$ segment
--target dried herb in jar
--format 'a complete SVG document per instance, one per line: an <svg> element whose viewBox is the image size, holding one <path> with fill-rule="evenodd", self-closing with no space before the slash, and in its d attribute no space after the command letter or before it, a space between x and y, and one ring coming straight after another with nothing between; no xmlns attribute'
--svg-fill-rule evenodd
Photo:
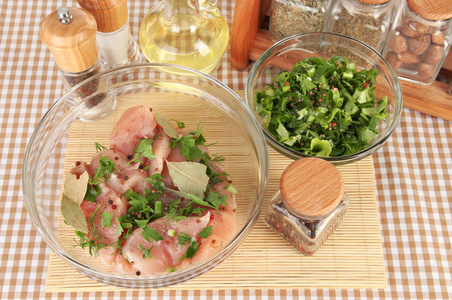
<svg viewBox="0 0 452 300"><path fill-rule="evenodd" d="M372 47L379 53L383 50L384 43L388 34L394 10L393 1L383 0L378 4L369 4L367 0L341 0L334 3L329 11L327 19L326 31L332 32L352 37L361 41Z"/></svg>
<svg viewBox="0 0 452 300"><path fill-rule="evenodd" d="M323 30L325 16L329 1L325 0L308 0L304 1L296 0L274 0L272 13L270 30L272 39L277 41L295 34L311 32L318 32Z"/></svg>

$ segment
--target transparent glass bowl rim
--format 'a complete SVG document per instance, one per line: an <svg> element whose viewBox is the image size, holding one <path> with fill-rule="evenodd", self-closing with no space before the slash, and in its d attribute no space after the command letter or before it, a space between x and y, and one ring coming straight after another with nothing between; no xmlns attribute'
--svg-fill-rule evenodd
<svg viewBox="0 0 452 300"><path fill-rule="evenodd" d="M333 157L322 157L322 159L337 164L352 162L362 158L372 153L382 146L391 135L399 123L403 107L403 100L402 89L398 78L393 69L384 57L378 52L366 44L352 37L330 32L313 32L298 34L288 37L277 42L267 49L256 61L250 70L246 85L245 99L249 107L254 110L251 102L254 82L265 63L270 57L275 56L279 53L291 48L295 48L298 43L293 43L281 49L281 47L287 43L307 36L334 36L355 42L375 54L383 63L389 71L390 78L391 76L394 93L394 97L396 101L395 106L394 118L385 136L379 137L378 141L370 146L358 152L348 155ZM304 154L289 148L279 142L265 129L261 126L267 141L274 148L284 151L285 155L294 159L313 156Z"/></svg>
<svg viewBox="0 0 452 300"><path fill-rule="evenodd" d="M36 229L49 247L60 257L65 261L73 265L77 270L85 272L90 275L101 277L103 281L108 281L117 282L117 279L127 283L118 285L129 285L137 285L149 283L161 287L186 281L204 273L217 265L235 251L242 243L246 238L256 223L262 207L264 203L268 180L269 166L269 157L264 135L258 122L249 107L231 88L212 76L193 69L177 65L158 63L138 63L123 66L103 71L84 80L67 91L53 103L43 116L34 130L31 137L27 143L22 170L22 189L25 205L29 216ZM183 77L187 75L201 77L212 83L222 89L236 99L239 104L249 117L249 121L256 130L256 141L260 143L255 145L261 153L260 158L260 176L261 180L260 187L262 191L254 201L254 205L245 224L245 226L238 231L234 239L230 242L228 246L222 249L208 259L201 262L185 270L173 273L166 273L161 275L141 277L135 276L122 276L118 274L109 273L95 269L65 254L54 241L50 238L41 222L40 218L34 215L36 212L34 198L34 191L30 196L26 188L30 184L34 185L34 178L27 178L26 173L29 166L28 159L32 150L31 147L36 139L37 135L48 117L58 109L58 104L63 101L71 94L85 84L103 77L117 73L126 72L140 68L157 69L158 72L163 72L159 68L173 69L184 72ZM88 99L84 99L69 109L70 110L86 109L85 103ZM169 75L180 77L182 75L172 74ZM170 73L164 70L163 73Z"/></svg>

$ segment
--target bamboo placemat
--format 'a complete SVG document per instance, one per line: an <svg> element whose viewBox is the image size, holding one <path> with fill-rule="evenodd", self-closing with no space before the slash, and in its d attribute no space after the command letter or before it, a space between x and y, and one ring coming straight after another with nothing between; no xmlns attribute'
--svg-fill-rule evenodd
<svg viewBox="0 0 452 300"><path fill-rule="evenodd" d="M166 290L216 290L302 288L326 288L335 289L346 288L383 289L387 287L386 271L384 262L378 210L375 189L375 179L372 158L368 157L356 163L338 167L344 179L345 189L350 198L349 208L342 224L318 251L310 257L301 254L265 225L264 218L266 208L264 206L257 222L247 239L232 255L215 268L204 274L187 282L161 289ZM118 291L131 289L106 285L83 276L68 266L52 252L47 273L46 292ZM280 175L291 160L281 155L269 147L270 171L266 200L276 191ZM78 152L80 148L76 141L80 138L75 134L69 134L66 158L71 157L71 152ZM80 126L91 126L82 122Z"/></svg>

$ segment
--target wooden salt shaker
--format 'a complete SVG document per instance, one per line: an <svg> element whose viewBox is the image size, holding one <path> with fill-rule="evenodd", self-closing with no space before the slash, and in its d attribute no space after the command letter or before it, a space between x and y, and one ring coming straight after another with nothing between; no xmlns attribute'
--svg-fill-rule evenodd
<svg viewBox="0 0 452 300"><path fill-rule="evenodd" d="M46 17L41 24L39 31L39 35L44 43L51 52L62 76L65 89L67 90L86 79L100 72L101 68L100 62L98 58L98 50L96 44L96 32L97 26L94 17L85 10L73 7L61 7ZM78 91L78 96L72 99L67 103L69 107L73 106L78 100L94 93L97 89L97 84L93 84L89 86L85 86Z"/></svg>
<svg viewBox="0 0 452 300"><path fill-rule="evenodd" d="M331 163L319 158L304 158L293 162L284 171L280 180L280 189L268 202L265 221L268 226L279 234L293 246L305 255L313 255L322 245L339 225L342 221L349 204L349 199L344 190L344 184L341 174Z"/></svg>
<svg viewBox="0 0 452 300"><path fill-rule="evenodd" d="M97 23L97 44L100 54L101 63L105 69L141 61L141 54L138 46L131 33L128 18L127 0L77 0L79 5L93 15Z"/></svg>

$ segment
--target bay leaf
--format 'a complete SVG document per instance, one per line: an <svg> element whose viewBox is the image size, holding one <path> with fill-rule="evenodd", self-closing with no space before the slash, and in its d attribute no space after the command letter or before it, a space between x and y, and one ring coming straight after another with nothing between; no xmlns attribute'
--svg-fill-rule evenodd
<svg viewBox="0 0 452 300"><path fill-rule="evenodd" d="M63 194L61 204L61 213L66 223L71 226L76 230L81 231L88 234L88 229L86 220L83 212L79 205L75 203L72 199L68 198L65 194Z"/></svg>
<svg viewBox="0 0 452 300"><path fill-rule="evenodd" d="M158 124L163 127L164 130L167 135L171 138L177 139L179 134L177 132L172 125L171 122L166 119L161 115L157 113L154 114Z"/></svg>
<svg viewBox="0 0 452 300"><path fill-rule="evenodd" d="M81 204L86 194L88 181L89 179L89 174L85 171L77 180L77 176L69 172L66 173L66 178L64 186L64 192L65 196L72 200L72 201L78 205Z"/></svg>
<svg viewBox="0 0 452 300"><path fill-rule="evenodd" d="M204 193L206 189L209 179L206 173L207 166L203 164L195 162L167 162L169 172L174 184L176 185L181 192L194 195L202 199L204 198Z"/></svg>

